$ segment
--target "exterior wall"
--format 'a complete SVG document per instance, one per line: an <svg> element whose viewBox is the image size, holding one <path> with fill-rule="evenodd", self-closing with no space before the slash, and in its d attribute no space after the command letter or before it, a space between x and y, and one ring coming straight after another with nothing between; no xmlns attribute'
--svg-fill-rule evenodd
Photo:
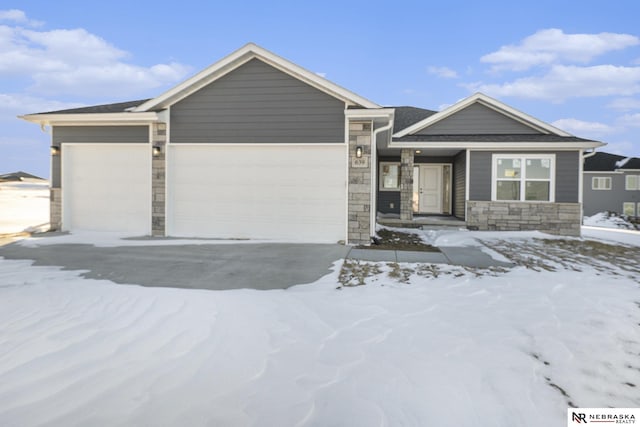
<svg viewBox="0 0 640 427"><path fill-rule="evenodd" d="M584 215L590 216L600 212L609 211L623 213L623 202L635 202L637 208L640 201L640 191L636 190L625 190L625 177L627 174L634 175L640 175L640 171L637 172L610 173L608 172L588 172L584 173L584 184L583 193ZM592 177L611 177L611 190L592 190Z"/></svg>
<svg viewBox="0 0 640 427"><path fill-rule="evenodd" d="M152 126L153 147L160 147L161 150L159 154L153 156L152 163L152 236L162 236L166 235L166 123L157 123Z"/></svg>
<svg viewBox="0 0 640 427"><path fill-rule="evenodd" d="M348 185L348 221L347 228L348 234L347 239L349 244L369 244L371 241L371 179L371 151L372 127L371 122L351 122L349 125L349 162ZM356 146L362 146L363 150L362 158L366 159L367 167L361 167L355 168L352 163L355 158Z"/></svg>
<svg viewBox="0 0 640 427"><path fill-rule="evenodd" d="M468 134L538 134L541 133L488 107L475 103L466 108L427 128L414 133L418 135Z"/></svg>
<svg viewBox="0 0 640 427"><path fill-rule="evenodd" d="M465 191L466 181L465 177L466 173L466 151L462 151L453 159L453 215L460 219L465 219L465 198L466 196Z"/></svg>
<svg viewBox="0 0 640 427"><path fill-rule="evenodd" d="M170 138L173 143L345 143L344 109L346 105L341 101L257 59L253 59L179 102L171 106Z"/></svg>
<svg viewBox="0 0 640 427"><path fill-rule="evenodd" d="M54 126L52 129L52 146L60 147L62 143L148 143L149 139L149 126ZM61 182L61 156L52 156L51 183L52 188L60 188Z"/></svg>
<svg viewBox="0 0 640 427"><path fill-rule="evenodd" d="M581 205L577 203L547 203L468 201L466 222L468 228L482 230L514 231L537 230L552 234L572 236L580 236L581 216Z"/></svg>
<svg viewBox="0 0 640 427"><path fill-rule="evenodd" d="M556 154L555 201L558 203L578 203L579 199L579 169L580 155L578 151L563 151L537 152L515 151L509 150L502 153L509 154ZM470 155L469 188L470 191L469 196L470 200L485 201L491 201L492 169L492 155L501 153L502 152L480 151L472 151Z"/></svg>

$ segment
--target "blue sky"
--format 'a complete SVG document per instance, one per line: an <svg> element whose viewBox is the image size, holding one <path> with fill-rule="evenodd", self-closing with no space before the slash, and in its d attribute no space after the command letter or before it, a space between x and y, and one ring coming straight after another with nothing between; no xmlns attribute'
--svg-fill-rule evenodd
<svg viewBox="0 0 640 427"><path fill-rule="evenodd" d="M178 2L121 1L97 2L64 1L46 2L28 0L0 6L0 173L23 170L47 177L49 173L49 136L35 125L16 119L17 115L71 107L139 99L157 95L250 41L257 44L382 105L409 105L439 110L477 91L482 92L578 136L607 142L606 151L640 157L640 4L637 0L597 1L549 1L523 2L483 1L412 2L340 1L201 2L185 0Z"/></svg>

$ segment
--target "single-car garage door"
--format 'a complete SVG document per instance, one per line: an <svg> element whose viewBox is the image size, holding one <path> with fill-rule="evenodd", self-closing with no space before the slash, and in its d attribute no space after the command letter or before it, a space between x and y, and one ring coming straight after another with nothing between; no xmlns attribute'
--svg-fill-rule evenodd
<svg viewBox="0 0 640 427"><path fill-rule="evenodd" d="M210 145L176 145L169 145L167 179L167 231L168 235L185 237L194 236L225 238L242 238L313 242L335 242L346 239L346 147L342 145Z"/></svg>
<svg viewBox="0 0 640 427"><path fill-rule="evenodd" d="M94 231L119 231L142 235L151 233L151 147L147 144L129 144L64 144L62 150L62 191L63 195L62 228L67 231L89 230Z"/></svg>

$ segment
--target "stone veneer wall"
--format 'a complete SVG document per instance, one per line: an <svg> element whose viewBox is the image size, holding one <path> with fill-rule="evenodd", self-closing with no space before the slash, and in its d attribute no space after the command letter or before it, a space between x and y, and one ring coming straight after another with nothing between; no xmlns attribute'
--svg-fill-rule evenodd
<svg viewBox="0 0 640 427"><path fill-rule="evenodd" d="M543 203L480 201L467 201L467 228L482 230L514 231L537 230L557 235L580 236L581 218L581 203Z"/></svg>
<svg viewBox="0 0 640 427"><path fill-rule="evenodd" d="M370 229L371 223L370 219L371 203L371 141L372 131L371 122L350 122L349 127L349 162L348 185L348 244L369 244L371 241ZM352 161L355 157L357 145L363 147L363 153L362 158L367 158L367 167L363 167L353 168Z"/></svg>
<svg viewBox="0 0 640 427"><path fill-rule="evenodd" d="M62 217L62 192L61 188L50 188L50 231L58 231L61 229Z"/></svg>
<svg viewBox="0 0 640 427"><path fill-rule="evenodd" d="M414 155L413 149L402 149L401 152L400 179L400 219L409 221L413 220L413 177Z"/></svg>
<svg viewBox="0 0 640 427"><path fill-rule="evenodd" d="M152 163L152 236L165 236L165 214L166 210L165 206L166 194L166 124L164 123L156 123L152 125L153 127L153 138L152 142L153 146L157 146L161 147L161 154L153 156Z"/></svg>

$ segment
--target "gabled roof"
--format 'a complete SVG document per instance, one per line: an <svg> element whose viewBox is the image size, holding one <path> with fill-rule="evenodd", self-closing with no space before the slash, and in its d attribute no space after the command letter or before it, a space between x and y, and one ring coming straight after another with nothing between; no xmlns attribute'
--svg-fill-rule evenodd
<svg viewBox="0 0 640 427"><path fill-rule="evenodd" d="M477 93L462 100L440 112L429 116L418 122L403 129L398 128L392 137L401 138L410 135L437 123L475 103L479 103L538 131L544 134L554 134L560 136L570 137L572 135L555 127L507 105L495 99L481 93Z"/></svg>
<svg viewBox="0 0 640 427"><path fill-rule="evenodd" d="M116 103L82 107L60 110L38 113L36 114L81 114L104 113L115 113L126 112L150 100L148 99L123 102Z"/></svg>
<svg viewBox="0 0 640 427"><path fill-rule="evenodd" d="M407 141L424 142L486 142L497 143L520 142L592 142L594 141L572 136L567 137L549 134L446 134L442 135L409 135L398 138L394 138L394 142L403 142Z"/></svg>
<svg viewBox="0 0 640 427"><path fill-rule="evenodd" d="M395 109L394 124L394 129L398 129L401 130L406 128L437 113L437 111L414 107L408 106L401 106L397 107L387 107Z"/></svg>
<svg viewBox="0 0 640 427"><path fill-rule="evenodd" d="M627 169L640 170L640 158L629 158L624 156L603 152L596 152L595 155L585 158L584 171L591 171L612 172L616 170L623 170Z"/></svg>
<svg viewBox="0 0 640 427"><path fill-rule="evenodd" d="M152 111L165 108L181 100L251 60L258 59L281 71L349 104L370 108L380 108L380 106L354 93L263 48L253 43L249 43L232 53L180 84L160 95L136 107L133 111L138 112Z"/></svg>

